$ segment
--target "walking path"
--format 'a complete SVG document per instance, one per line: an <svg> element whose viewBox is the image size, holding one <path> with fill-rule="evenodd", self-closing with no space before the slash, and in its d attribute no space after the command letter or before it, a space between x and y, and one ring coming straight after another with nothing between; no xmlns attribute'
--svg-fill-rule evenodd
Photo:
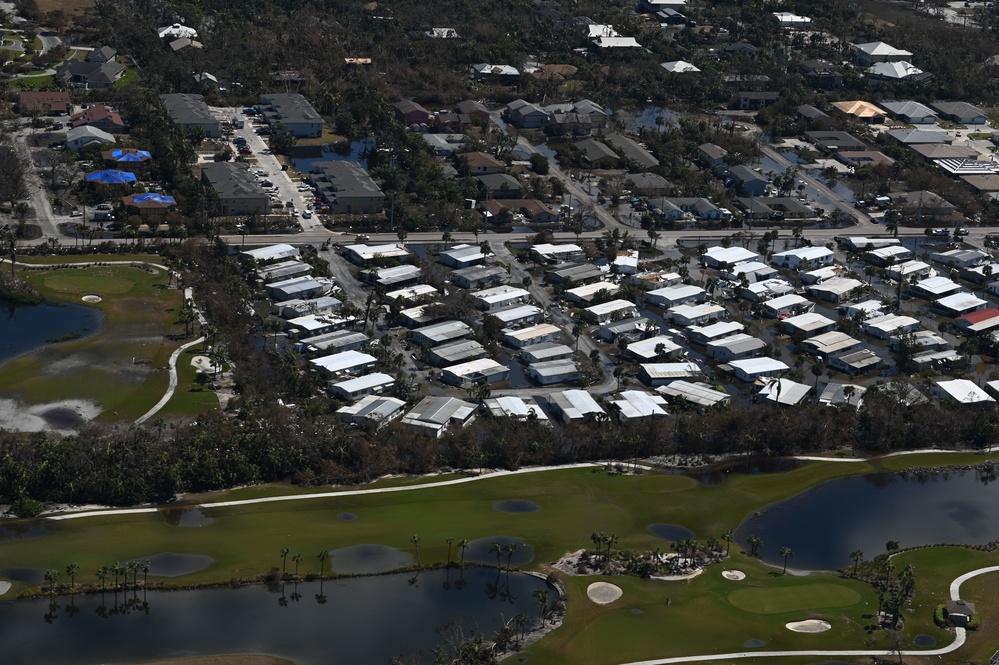
<svg viewBox="0 0 999 665"><path fill-rule="evenodd" d="M177 360L182 352L189 348L205 341L205 337L202 336L175 349L169 359L168 364L170 376L168 389L158 402L145 414L135 421L136 425L141 425L158 412L170 401L174 394L178 384Z"/></svg>

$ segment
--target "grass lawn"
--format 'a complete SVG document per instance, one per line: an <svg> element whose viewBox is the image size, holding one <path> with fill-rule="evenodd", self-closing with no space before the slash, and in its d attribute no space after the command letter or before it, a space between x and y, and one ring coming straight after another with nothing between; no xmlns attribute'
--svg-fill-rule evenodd
<svg viewBox="0 0 999 665"><path fill-rule="evenodd" d="M650 523L682 523L703 539L735 526L747 514L823 480L887 466L928 466L984 460L983 456L927 455L855 464L814 462L778 475L734 476L715 487L703 487L685 477L651 474L636 477L607 475L602 469L573 469L501 477L441 488L208 509L216 523L200 528L172 527L161 513L92 518L57 523L57 536L4 542L4 565L62 569L71 561L81 564L80 581L93 584L98 566L166 551L210 555L217 562L206 570L176 579L178 585L261 575L280 563L280 548L303 554L302 573L317 571L316 552L372 542L411 551L410 536L420 534L423 562L443 562L447 555L446 538L475 540L503 535L520 537L534 549L530 568L545 570L546 564L568 551L591 546L589 534L596 529L619 534L619 548L645 550L668 545L645 530ZM530 663L604 664L659 657L743 650L746 640L763 640L766 649L834 649L888 647L888 638L879 631L869 634L866 628L878 604L872 588L857 581L824 574L803 576L783 575L734 549L730 560L685 583L627 578L563 577L570 602L565 625L523 652ZM896 570L910 562L916 567L918 592L911 611L907 611L903 641L925 633L945 645L952 638L932 624L932 612L954 577L973 568L999 563L999 556L956 548L936 548L903 553L896 562ZM998 574L970 583L966 595L995 617L999 609ZM586 599L585 588L598 578L614 582L625 591L621 600L600 607ZM804 635L787 631L785 622L821 617L834 627L824 634ZM229 491L220 496L190 498L205 501L229 500L285 492L279 485ZM493 503L509 499L529 499L542 507L537 513L507 514L493 510ZM742 569L748 578L735 583L722 577L722 568ZM968 647L985 652L993 640L982 632ZM383 485L414 482L412 478L389 479ZM357 515L351 522L337 519L342 511Z"/></svg>
<svg viewBox="0 0 999 665"><path fill-rule="evenodd" d="M167 276L161 269L149 271L128 266L103 266L87 268L69 268L40 271L27 270L24 274L40 292L48 298L79 304L83 294L98 294L103 300L94 306L104 315L100 330L83 339L47 345L36 351L12 360L0 369L0 395L17 398L30 403L41 403L64 399L85 399L100 403L103 410L100 419L106 421L129 420L142 415L162 396L168 384L168 373L163 371L177 342L167 336L183 332L176 315L182 305L182 292L166 288Z"/></svg>
<svg viewBox="0 0 999 665"><path fill-rule="evenodd" d="M196 381L197 371L191 364L193 358L204 353L204 345L200 344L190 348L181 353L177 361L178 381L177 388L172 398L154 418L160 418L169 419L175 416L194 416L201 413L219 408L219 401L214 392L199 385Z"/></svg>
<svg viewBox="0 0 999 665"><path fill-rule="evenodd" d="M54 85L54 75L41 75L22 78L11 79L9 83L10 87L17 90L37 90Z"/></svg>
<svg viewBox="0 0 999 665"><path fill-rule="evenodd" d="M17 259L18 263L41 265L90 263L112 264L126 262L145 262L164 266L163 258L155 254L148 254L136 253L134 254L117 254L113 255L103 254L92 254L47 256L19 255Z"/></svg>

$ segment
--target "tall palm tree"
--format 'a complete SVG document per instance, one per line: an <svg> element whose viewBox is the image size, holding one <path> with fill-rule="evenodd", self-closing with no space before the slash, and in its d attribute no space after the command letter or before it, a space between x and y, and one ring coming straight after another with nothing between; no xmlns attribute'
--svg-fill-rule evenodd
<svg viewBox="0 0 999 665"><path fill-rule="evenodd" d="M548 608L549 591L545 589L538 589L533 594L533 596L537 601L539 605L539 619L543 621Z"/></svg>
<svg viewBox="0 0 999 665"><path fill-rule="evenodd" d="M794 554L794 550L792 548L785 546L780 549L780 556L784 559L784 564L782 574L786 574L788 559L793 558Z"/></svg>
<svg viewBox="0 0 999 665"><path fill-rule="evenodd" d="M448 546L448 552L447 557L446 568L450 568L451 561L452 545L454 539L451 537L445 538L445 542Z"/></svg>
<svg viewBox="0 0 999 665"><path fill-rule="evenodd" d="M282 559L282 578L286 577L286 565L287 557L290 551L287 547L281 548L280 552Z"/></svg>
<svg viewBox="0 0 999 665"><path fill-rule="evenodd" d="M520 641L523 642L525 635L525 630L529 620L525 613L521 612L516 615L513 619L514 624L519 628L520 632Z"/></svg>
<svg viewBox="0 0 999 665"><path fill-rule="evenodd" d="M100 581L102 595L105 589L105 581L110 572L108 566L102 566L97 571L96 575Z"/></svg>
<svg viewBox="0 0 999 665"><path fill-rule="evenodd" d="M144 577L143 588L147 587L147 583L148 573L151 567L151 561L145 560L141 562L139 566L143 573Z"/></svg>
<svg viewBox="0 0 999 665"><path fill-rule="evenodd" d="M422 566L419 549L419 543L421 539L419 535L415 534L411 537L410 541L415 547L417 559L417 563L419 567L423 567Z"/></svg>
<svg viewBox="0 0 999 665"><path fill-rule="evenodd" d="M326 560L329 556L329 551L324 550L318 553L317 557L320 561L321 565L320 576L320 580L322 580L324 576L324 569Z"/></svg>
<svg viewBox="0 0 999 665"><path fill-rule="evenodd" d="M858 549L852 551L850 555L851 559L853 559L855 564L853 574L856 577L859 566L859 563L864 559L864 554L862 550Z"/></svg>
<svg viewBox="0 0 999 665"><path fill-rule="evenodd" d="M49 584L49 589L50 595L54 595L54 589L59 577L59 571L54 569L50 569L45 571L44 577L45 581Z"/></svg>
<svg viewBox="0 0 999 665"><path fill-rule="evenodd" d="M297 553L292 556L292 559L295 565L295 575L297 578L299 569L299 564L303 556L299 553Z"/></svg>
<svg viewBox="0 0 999 665"><path fill-rule="evenodd" d="M511 568L512 562L512 557L517 550L519 550L519 545L516 543L509 543L511 544L504 545L503 549L507 555L507 571L509 572Z"/></svg>
<svg viewBox="0 0 999 665"><path fill-rule="evenodd" d="M731 544L734 539L734 535L732 530L727 530L721 535L721 539L726 542L726 555L730 555L730 548Z"/></svg>
<svg viewBox="0 0 999 665"><path fill-rule="evenodd" d="M762 537L752 535L747 538L747 542L750 546L750 550L749 555L752 557L757 556L760 548L762 547L763 541Z"/></svg>
<svg viewBox="0 0 999 665"><path fill-rule="evenodd" d="M65 571L71 582L71 589L75 587L75 578L79 571L81 566L77 563L71 563L66 566Z"/></svg>
<svg viewBox="0 0 999 665"><path fill-rule="evenodd" d="M503 550L498 542L494 541L490 546L488 552L491 554L495 553L497 557L497 570L501 570L501 558Z"/></svg>
<svg viewBox="0 0 999 665"><path fill-rule="evenodd" d="M466 549L470 546L470 541L466 539L462 539L458 541L458 547L460 554L460 568L463 569L464 559Z"/></svg>

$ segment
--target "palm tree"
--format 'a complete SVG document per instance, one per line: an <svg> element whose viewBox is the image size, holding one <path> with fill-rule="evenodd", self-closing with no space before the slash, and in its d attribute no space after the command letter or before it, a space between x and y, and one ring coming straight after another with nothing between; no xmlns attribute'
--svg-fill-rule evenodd
<svg viewBox="0 0 999 665"><path fill-rule="evenodd" d="M610 559L611 555L611 551L612 547L618 543L619 539L618 535L615 532L606 537L606 544L607 548L606 555L606 559Z"/></svg>
<svg viewBox="0 0 999 665"><path fill-rule="evenodd" d="M497 570L501 570L501 558L503 550L498 542L494 541L490 546L488 552L491 554L495 553L497 557Z"/></svg>
<svg viewBox="0 0 999 665"><path fill-rule="evenodd" d="M521 612L516 615L513 619L514 624L519 628L520 632L520 641L523 642L525 635L525 630L529 620L525 613Z"/></svg>
<svg viewBox="0 0 999 665"><path fill-rule="evenodd" d="M794 554L794 550L792 548L785 546L780 549L780 556L784 559L784 564L782 574L786 574L787 564L789 558L793 558Z"/></svg>
<svg viewBox="0 0 999 665"><path fill-rule="evenodd" d="M734 539L734 535L732 530L727 530L721 535L721 539L726 542L726 555L730 555L730 548L731 544Z"/></svg>
<svg viewBox="0 0 999 665"><path fill-rule="evenodd" d="M297 553L292 556L292 559L295 565L295 575L297 578L299 569L299 564L303 556L299 553Z"/></svg>
<svg viewBox="0 0 999 665"><path fill-rule="evenodd" d="M854 560L855 564L853 572L853 575L856 576L859 567L859 563L863 560L864 556L863 550L857 549L851 552L850 557Z"/></svg>
<svg viewBox="0 0 999 665"><path fill-rule="evenodd" d="M519 549L519 545L516 543L509 543L511 544L504 545L503 549L507 555L507 571L509 572L511 568L512 562L512 557L515 552Z"/></svg>
<svg viewBox="0 0 999 665"><path fill-rule="evenodd" d="M537 601L540 608L539 615L539 619L543 621L548 608L549 591L544 589L539 589L534 592L533 596Z"/></svg>
<svg viewBox="0 0 999 665"><path fill-rule="evenodd" d="M282 579L286 574L286 563L287 557L290 551L288 548L281 548L280 552L282 560Z"/></svg>
<svg viewBox="0 0 999 665"><path fill-rule="evenodd" d="M758 555L759 549L762 547L763 541L762 537L752 535L747 538L747 541L750 546L749 556L753 557Z"/></svg>
<svg viewBox="0 0 999 665"><path fill-rule="evenodd" d="M77 563L71 563L66 566L65 571L71 582L71 589L75 587L75 577L79 572L81 566Z"/></svg>
<svg viewBox="0 0 999 665"><path fill-rule="evenodd" d="M50 569L45 571L44 577L45 581L49 584L49 589L50 595L53 595L56 582L58 581L59 575L59 571L54 569Z"/></svg>
<svg viewBox="0 0 999 665"><path fill-rule="evenodd" d="M470 541L466 539L462 539L458 541L458 547L460 554L460 568L463 569L463 565L464 561L465 551L470 545Z"/></svg>
<svg viewBox="0 0 999 665"><path fill-rule="evenodd" d="M320 580L322 580L324 576L324 569L326 560L329 556L329 551L324 550L318 553L317 557L320 561L321 565L320 576Z"/></svg>
<svg viewBox="0 0 999 665"><path fill-rule="evenodd" d="M418 566L422 567L419 549L419 543L421 539L416 533L411 537L410 541L414 546L416 551L417 561Z"/></svg>
<svg viewBox="0 0 999 665"><path fill-rule="evenodd" d="M120 562L117 562L111 566L111 572L113 572L115 579L114 587L117 589L119 580L119 575L121 571L121 566Z"/></svg>
<svg viewBox="0 0 999 665"><path fill-rule="evenodd" d="M451 537L445 538L445 542L448 546L448 550L446 568L449 568L451 563L452 544L454 539Z"/></svg>
<svg viewBox="0 0 999 665"><path fill-rule="evenodd" d="M109 568L106 566L102 566L97 571L96 575L100 581L102 595L105 589L105 581L110 572Z"/></svg>
<svg viewBox="0 0 999 665"><path fill-rule="evenodd" d="M140 563L139 568L142 570L144 577L143 587L146 588L147 584L148 573L151 567L151 561L146 560L141 562Z"/></svg>

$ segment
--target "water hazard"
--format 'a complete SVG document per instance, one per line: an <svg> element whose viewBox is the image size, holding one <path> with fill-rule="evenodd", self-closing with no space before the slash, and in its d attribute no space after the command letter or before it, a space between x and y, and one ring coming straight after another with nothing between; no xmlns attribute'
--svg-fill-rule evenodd
<svg viewBox="0 0 999 665"><path fill-rule="evenodd" d="M994 507L999 504L999 485L994 476L972 471L920 475L872 474L832 480L746 518L736 531L737 540L745 546L747 537L754 535L764 538L760 556L768 563L782 565L778 550L787 546L794 550L791 567L804 570L833 570L851 565L850 552L860 550L869 558L884 552L887 541L896 539L901 547L938 544L980 544L999 539L999 520L994 519Z"/></svg>
<svg viewBox="0 0 999 665"><path fill-rule="evenodd" d="M3 665L84 665L235 653L265 653L293 660L298 665L384 665L394 656L428 655L440 642L437 629L459 616L465 634L478 630L491 637L500 627L501 617L510 618L522 612L533 618L539 613L534 591L548 588L543 580L521 574L500 575L488 569L422 571L416 578L398 575L293 584L270 588L258 586L233 589L115 594L55 598L54 606L46 599L0 603L0 644L4 645Z"/></svg>
<svg viewBox="0 0 999 665"><path fill-rule="evenodd" d="M99 310L75 304L43 304L28 306L14 305L5 301L0 301L0 363L44 345L49 340L67 339L77 334L81 337L87 336L99 327L101 319Z"/></svg>

